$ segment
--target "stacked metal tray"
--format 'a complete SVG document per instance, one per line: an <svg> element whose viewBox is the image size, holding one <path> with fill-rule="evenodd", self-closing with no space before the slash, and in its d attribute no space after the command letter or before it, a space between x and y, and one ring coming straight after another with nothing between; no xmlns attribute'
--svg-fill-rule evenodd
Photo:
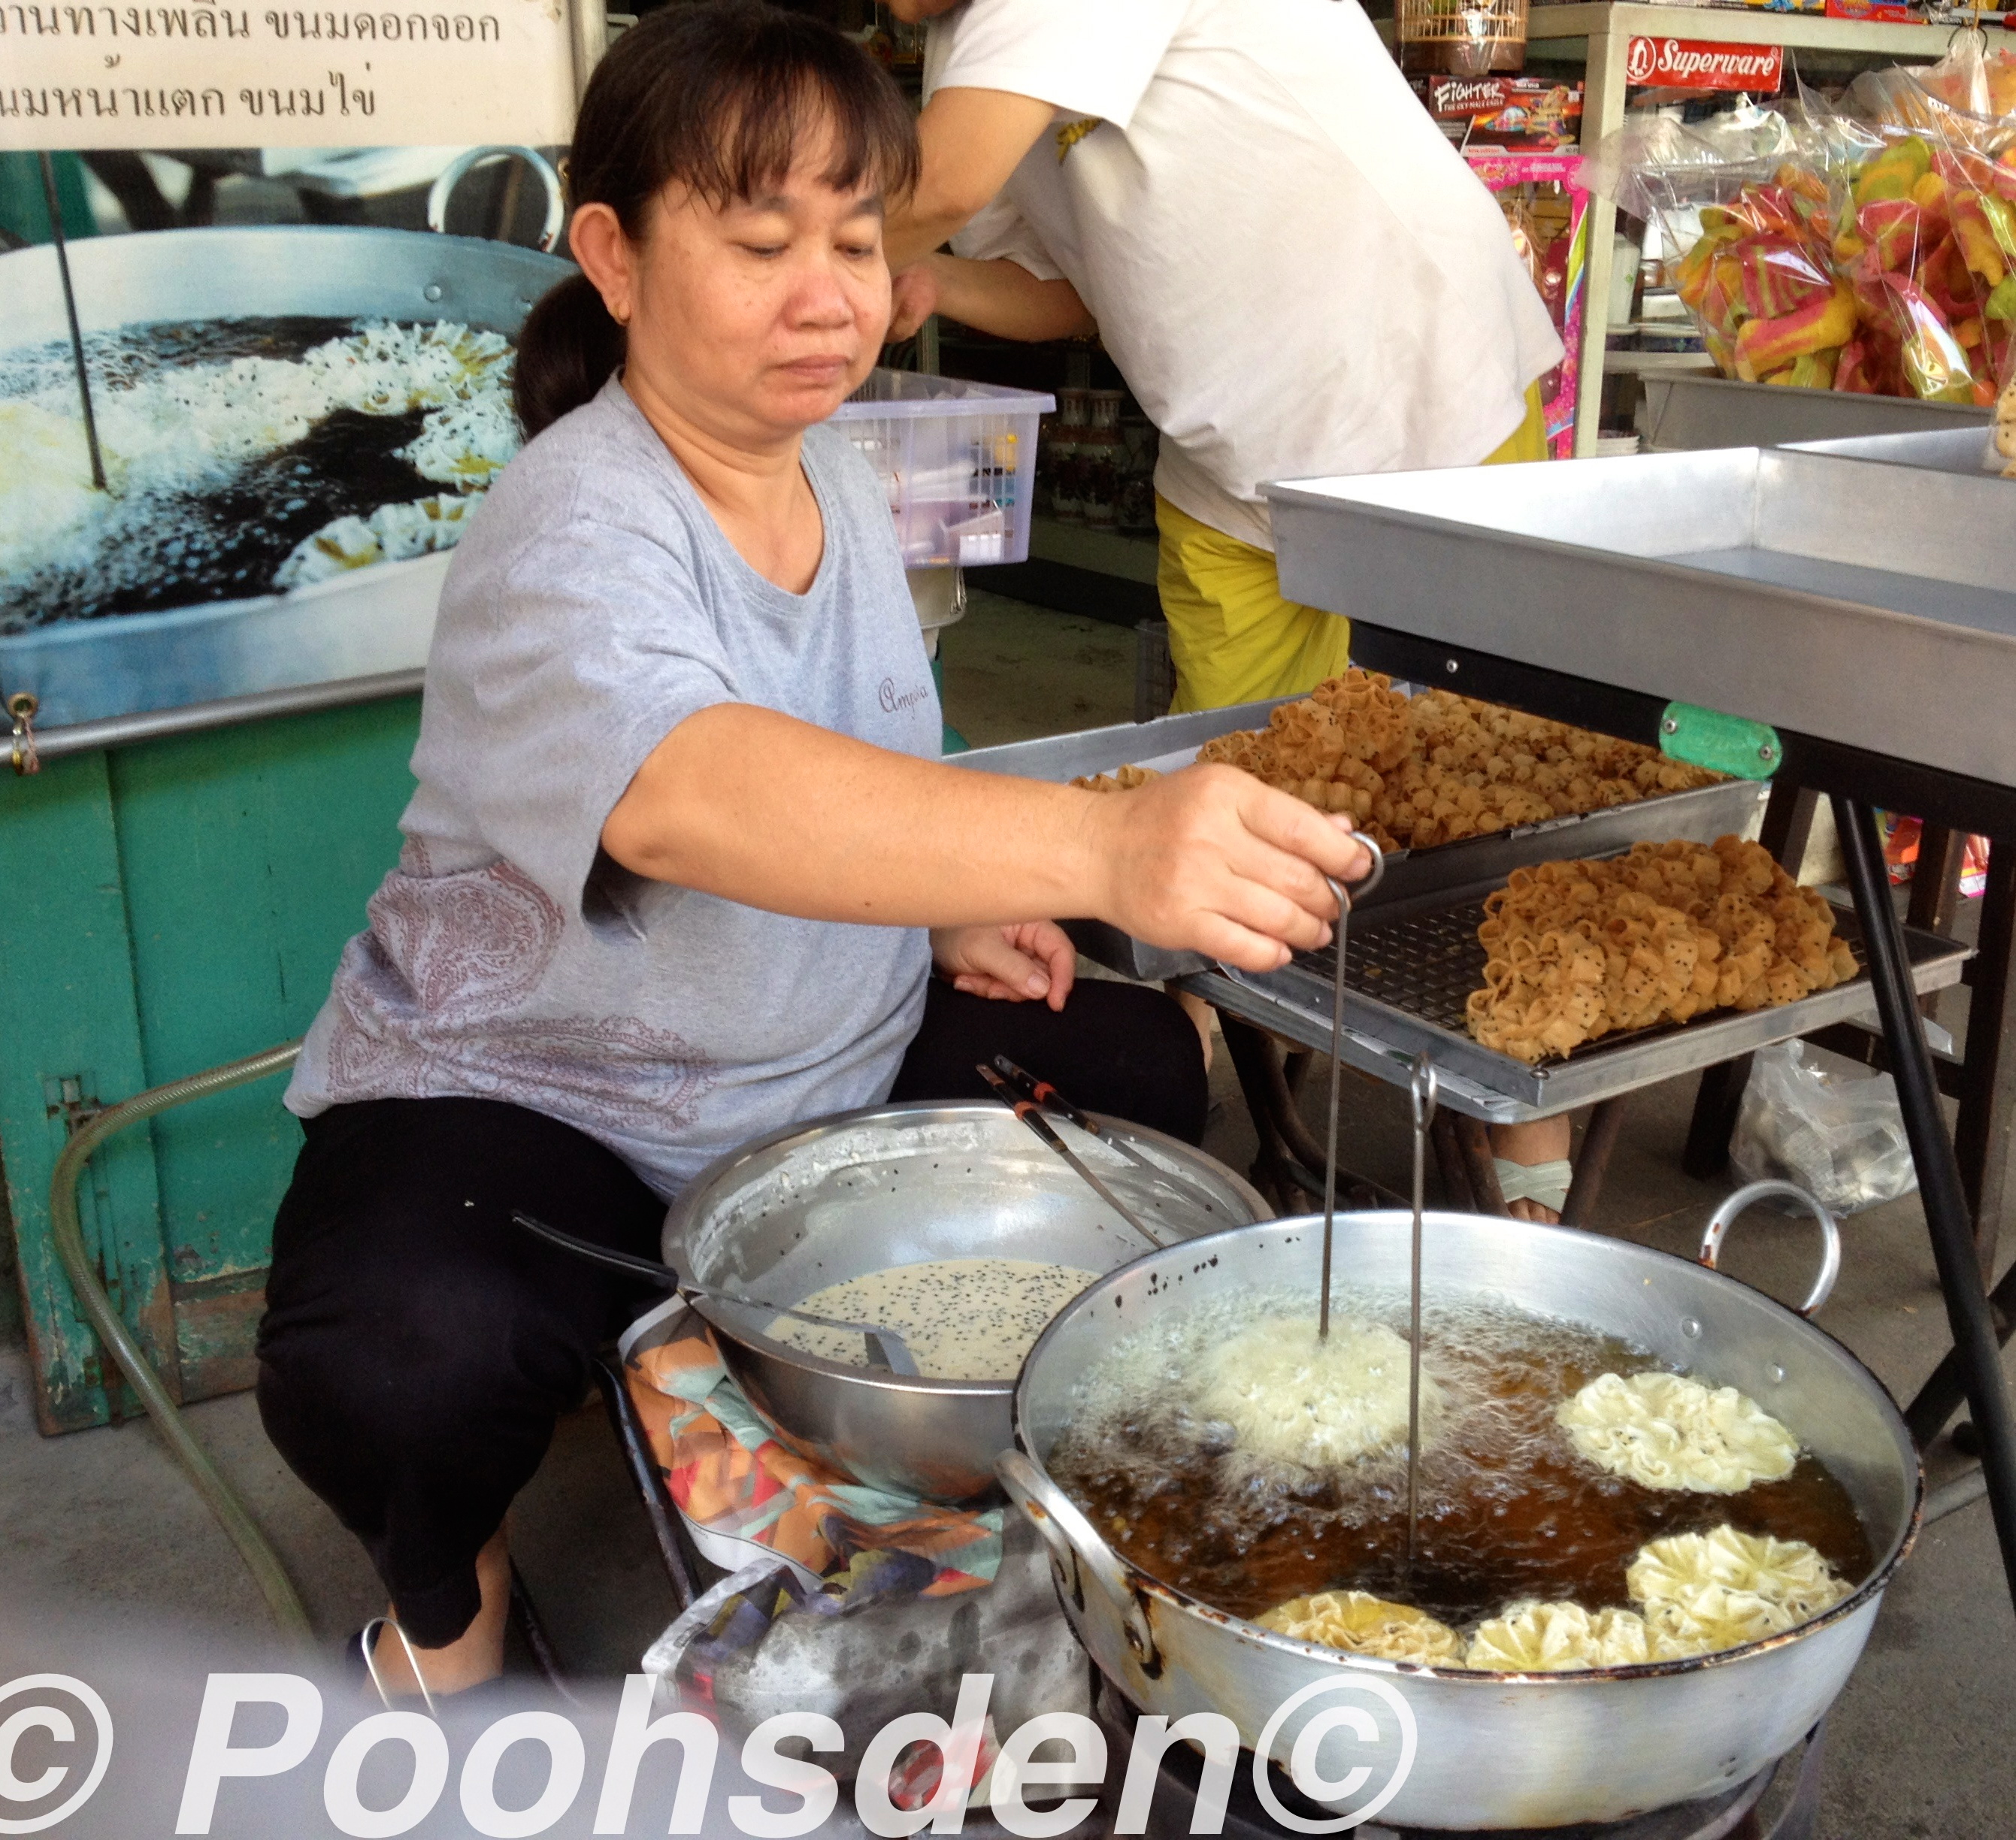
<svg viewBox="0 0 2016 1840"><path fill-rule="evenodd" d="M1425 1049L1457 1109L1500 1122L1544 1116L1587 1105L1867 1012L1874 1002L1866 975L1791 1003L1749 1012L1718 1011L1685 1024L1669 1024L1601 1038L1563 1060L1532 1066L1477 1043L1465 1027L1466 999L1482 985L1485 952L1477 937L1485 891L1472 888L1365 915L1348 930L1345 1007L1346 1060L1384 1078ZM1330 1045L1334 952L1327 948L1271 974L1222 971L1195 981L1201 993L1258 1024L1326 1051ZM1956 984L1970 949L1957 942L1908 927L1904 932L1917 988L1923 993ZM1863 965L1859 925L1852 910L1836 909L1836 929Z"/></svg>
<svg viewBox="0 0 2016 1840"><path fill-rule="evenodd" d="M1368 913L1447 897L1455 889L1498 887L1513 868L1555 859L1610 855L1640 841L1711 842L1726 834L1750 835L1760 816L1766 789L1754 782L1733 781L1446 844L1424 851L1389 852L1381 885L1365 904ZM1132 765L1182 765L1206 741L1233 730L1263 727L1280 699L1075 733L974 751L952 757L952 762L981 770L1060 782ZM1132 978L1156 980L1189 976L1214 968L1203 956L1146 945L1103 922L1075 920L1065 923L1080 950L1096 962Z"/></svg>

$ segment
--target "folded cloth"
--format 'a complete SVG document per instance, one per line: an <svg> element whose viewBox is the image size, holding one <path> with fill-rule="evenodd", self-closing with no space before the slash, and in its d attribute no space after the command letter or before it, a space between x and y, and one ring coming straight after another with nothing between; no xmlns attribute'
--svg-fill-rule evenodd
<svg viewBox="0 0 2016 1840"><path fill-rule="evenodd" d="M789 1562L801 1585L850 1600L891 1596L943 1597L985 1586L993 1580L1001 1559L1003 1510L958 1511L863 1485L784 1446L728 1376L707 1323L682 1303L655 1309L628 1330L622 1341L626 1385L669 1494L709 1557L734 1571L767 1547Z"/></svg>
<svg viewBox="0 0 2016 1840"><path fill-rule="evenodd" d="M1496 1157L1494 1165L1503 1197L1507 1204L1521 1200L1530 1201L1557 1214L1564 1209L1574 1171L1571 1162L1564 1158L1528 1165Z"/></svg>
<svg viewBox="0 0 2016 1840"><path fill-rule="evenodd" d="M947 1770L981 1799L1002 1730L1046 1710L1087 1711L1085 1665L1055 1599L1044 1547L1026 1521L1006 1530L1003 1511L960 1511L862 1486L783 1447L727 1375L707 1324L679 1302L668 1303L638 1321L621 1339L626 1386L667 1490L700 1552L727 1572L670 1625L643 1658L658 1703L700 1709L736 1742L776 1712L817 1710L841 1723L850 1759L862 1756L872 1736L898 1714L928 1709L956 1723L979 1656L994 1679L992 1708L976 1732L961 1728L956 1768L934 1745L909 1747L892 1766L886 1791L894 1807L911 1810L934 1804Z"/></svg>

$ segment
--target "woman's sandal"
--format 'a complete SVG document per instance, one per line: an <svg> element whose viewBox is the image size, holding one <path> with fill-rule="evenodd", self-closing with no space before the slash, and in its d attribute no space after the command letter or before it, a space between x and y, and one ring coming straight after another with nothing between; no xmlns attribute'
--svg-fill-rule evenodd
<svg viewBox="0 0 2016 1840"><path fill-rule="evenodd" d="M1496 1157L1492 1160L1503 1200L1508 1204L1525 1199L1560 1215L1564 1208L1573 1175L1572 1164L1565 1158L1528 1165Z"/></svg>

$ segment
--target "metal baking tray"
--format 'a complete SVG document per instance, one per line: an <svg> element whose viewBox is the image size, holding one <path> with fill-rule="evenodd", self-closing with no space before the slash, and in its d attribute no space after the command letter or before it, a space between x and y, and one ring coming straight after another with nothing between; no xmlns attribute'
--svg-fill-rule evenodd
<svg viewBox="0 0 2016 1840"><path fill-rule="evenodd" d="M2016 483L2000 481L2002 469L2007 463L1995 452L1988 426L1988 411L1979 411L1979 424L1973 428L1933 428L1798 442L1798 450L1925 469L1973 477L1985 475L2002 482L2007 492Z"/></svg>
<svg viewBox="0 0 2016 1840"><path fill-rule="evenodd" d="M1677 699L2006 787L2016 780L2016 528L2008 482L1831 452L1746 448L1287 482L1266 488L1284 596L1435 641L1551 664L1665 700Z"/></svg>
<svg viewBox="0 0 2016 1840"><path fill-rule="evenodd" d="M1476 934L1483 916L1481 894L1472 890L1456 899L1370 915L1348 930L1345 1021L1362 1053L1345 1057L1384 1076L1425 1050L1439 1071L1461 1082L1449 1095L1462 1110L1496 1118L1543 1116L1589 1105L1871 1010L1875 999L1866 975L1791 1003L1750 1012L1719 1011L1686 1024L1670 1024L1604 1038L1562 1060L1531 1066L1477 1043L1464 1025L1466 999L1482 985L1485 952ZM1270 974L1222 973L1210 979L1258 999L1232 1005L1240 1014L1326 1052L1330 1046L1334 951L1327 948ZM1904 935L1916 988L1922 993L1957 984L1971 949L1942 936L1906 927ZM1863 964L1859 927L1852 910L1836 909L1836 929Z"/></svg>
<svg viewBox="0 0 2016 1840"><path fill-rule="evenodd" d="M1724 834L1752 835L1768 790L1758 783L1732 781L1456 841L1425 850L1390 852L1379 888L1364 903L1366 912L1445 895L1453 888L1500 886L1511 869L1561 856L1607 855L1640 841L1711 842ZM1264 726L1280 699L974 750L949 758L950 762L988 771L1057 781L1193 753L1205 741L1233 730ZM1161 980L1193 974L1212 968L1202 956L1147 945L1102 921L1072 920L1065 924L1080 950L1098 963L1136 979Z"/></svg>
<svg viewBox="0 0 2016 1840"><path fill-rule="evenodd" d="M1739 446L1774 446L1863 437L1963 429L1985 430L1992 416L1988 409L1835 391L1796 390L1706 375L1653 373L1643 376L1644 408L1640 426L1647 452L1704 450Z"/></svg>

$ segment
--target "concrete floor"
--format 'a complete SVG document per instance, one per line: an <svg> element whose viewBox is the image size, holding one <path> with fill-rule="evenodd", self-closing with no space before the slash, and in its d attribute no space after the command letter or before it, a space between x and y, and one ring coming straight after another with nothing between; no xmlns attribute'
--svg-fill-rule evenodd
<svg viewBox="0 0 2016 1840"><path fill-rule="evenodd" d="M1983 1503L1928 1530L1889 1592L1870 1647L1832 1717L1820 1835L1829 1840L1999 1840L2016 1831L2016 1631ZM9 1606L113 1617L162 1640L257 1640L266 1629L261 1603L230 1547L143 1423L45 1441L32 1427L25 1349L11 1339L0 1348L0 1571ZM513 1517L516 1552L570 1670L591 1677L625 1672L674 1612L649 1534L596 1403L563 1421L548 1460ZM945 634L947 718L977 744L1129 718L1132 700L1132 635L977 595L967 622ZM189 1421L253 1507L331 1644L383 1608L363 1554L286 1471L265 1440L250 1399L240 1395L193 1407ZM1943 1315L1918 1207L1910 1199L1852 1219L1841 1284L1820 1319L1905 1399L1935 1363L1946 1343ZM1598 1230L1684 1253L1722 1189L1689 1180L1677 1165L1693 1091L1689 1078L1635 1098L1599 1212ZM1347 1157L1355 1168L1399 1187L1409 1165L1403 1100L1391 1089L1347 1075ZM1811 1226L1759 1213L1733 1237L1729 1269L1786 1297L1802 1291L1812 1261ZM1255 1143L1224 1054L1219 1054L1208 1148L1237 1168L1250 1162ZM1943 1444L1928 1464L1935 1483L1955 1467ZM1313 1123L1323 1082L1308 1096Z"/></svg>

